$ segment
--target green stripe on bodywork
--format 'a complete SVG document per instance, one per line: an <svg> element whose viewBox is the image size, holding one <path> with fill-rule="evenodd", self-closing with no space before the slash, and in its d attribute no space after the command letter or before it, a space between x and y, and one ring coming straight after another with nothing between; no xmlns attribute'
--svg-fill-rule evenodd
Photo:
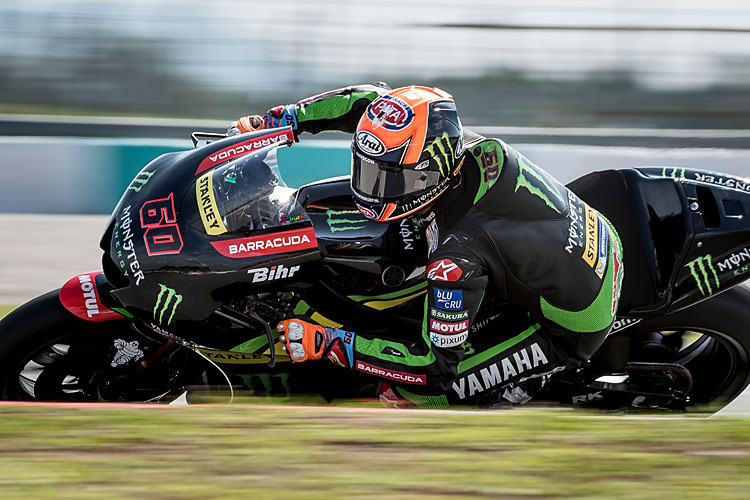
<svg viewBox="0 0 750 500"><path fill-rule="evenodd" d="M112 310L128 318L134 318L134 316L126 310L122 308L112 308Z"/></svg>
<svg viewBox="0 0 750 500"><path fill-rule="evenodd" d="M622 282L623 264L622 246L618 235L611 224L603 217L599 215L607 226L610 232L610 249L606 274L599 292L593 302L585 309L578 311L571 311L556 307L547 301L544 297L540 297L541 310L544 317L571 331L582 333L589 333L602 331L609 327L613 321L614 317L612 313L612 299L614 287L621 287ZM616 244L620 258L619 276L614 276L614 268L612 246ZM614 284L616 279L618 283Z"/></svg>
<svg viewBox="0 0 750 500"><path fill-rule="evenodd" d="M487 350L465 359L458 364L458 372L459 374L471 369L487 361L524 340L540 329L540 324L534 324L519 334Z"/></svg>
<svg viewBox="0 0 750 500"><path fill-rule="evenodd" d="M376 296L354 295L348 296L349 299L358 302L362 302L368 300L380 300L391 299L405 296L421 290L427 288L427 281L418 284L409 288L381 295Z"/></svg>
<svg viewBox="0 0 750 500"><path fill-rule="evenodd" d="M345 95L334 96L327 98L298 107L297 114L297 118L300 123L313 120L326 120L338 118L348 113L352 108L354 103L360 99L366 99L371 102L379 96L377 92L360 91Z"/></svg>
<svg viewBox="0 0 750 500"><path fill-rule="evenodd" d="M268 345L268 338L265 334L249 340L231 349L232 352L250 353L254 353L259 350L259 349ZM279 334L277 330L273 328L272 332L274 339L278 338Z"/></svg>
<svg viewBox="0 0 750 500"><path fill-rule="evenodd" d="M449 407L448 401L446 395L433 396L429 396L414 394L400 387L396 387L395 390L400 396L415 404L417 408L424 409L443 409Z"/></svg>

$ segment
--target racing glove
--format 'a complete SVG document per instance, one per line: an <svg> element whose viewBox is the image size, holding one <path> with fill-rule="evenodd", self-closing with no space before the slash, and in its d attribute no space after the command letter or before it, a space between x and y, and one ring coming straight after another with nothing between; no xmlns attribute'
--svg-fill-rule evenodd
<svg viewBox="0 0 750 500"><path fill-rule="evenodd" d="M263 129L269 129L287 126L292 126L292 130L297 130L297 126L296 105L289 105L287 106L278 106L271 109L263 115L250 115L242 117L231 124L228 130L228 136L244 133L251 132Z"/></svg>
<svg viewBox="0 0 750 500"><path fill-rule="evenodd" d="M280 334L279 341L283 344L283 348L288 352L293 363L320 359L324 357L330 361L341 366L351 368L353 361L353 352L355 333L335 328L327 328L302 318L293 318L279 322L277 329Z"/></svg>

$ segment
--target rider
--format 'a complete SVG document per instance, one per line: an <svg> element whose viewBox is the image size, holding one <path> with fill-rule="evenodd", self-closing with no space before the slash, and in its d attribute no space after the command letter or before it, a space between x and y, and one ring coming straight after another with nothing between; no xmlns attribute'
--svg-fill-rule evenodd
<svg viewBox="0 0 750 500"><path fill-rule="evenodd" d="M305 317L282 321L278 329L293 362L323 358L397 383L394 388L384 387L381 391L417 401L465 401L559 369L584 364L603 342L615 318L623 274L621 242L612 224L542 169L501 140L485 138L462 127L453 97L441 89L416 86L392 89L381 83L343 88L269 110L265 115L244 116L230 126L230 134L291 125L297 138L303 132L340 131L352 134L351 186L354 200L362 213L370 220L388 222L409 216L419 218L428 240L427 293L420 341L412 344L317 325ZM463 362L468 339L477 329L476 316L485 295L500 296L528 313L526 329ZM529 399L516 385L516 391L503 393L512 402ZM502 318L491 325L498 340L508 325Z"/></svg>

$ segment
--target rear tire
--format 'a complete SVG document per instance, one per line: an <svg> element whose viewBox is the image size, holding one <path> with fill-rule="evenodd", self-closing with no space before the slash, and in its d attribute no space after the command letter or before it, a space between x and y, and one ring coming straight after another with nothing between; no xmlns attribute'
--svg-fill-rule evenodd
<svg viewBox="0 0 750 500"><path fill-rule="evenodd" d="M707 410L726 405L740 394L750 383L750 287L739 285L721 294L681 311L663 316L645 319L633 327L635 343L649 332L661 332L666 340L665 344L673 346L659 355L664 359L640 359L633 357L629 361L658 361L679 364L689 370L693 380L692 387L688 393L690 400L690 410L697 411Z"/></svg>

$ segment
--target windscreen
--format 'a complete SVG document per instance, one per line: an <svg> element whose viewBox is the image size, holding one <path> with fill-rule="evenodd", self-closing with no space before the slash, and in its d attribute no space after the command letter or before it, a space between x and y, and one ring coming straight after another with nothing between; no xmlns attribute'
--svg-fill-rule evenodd
<svg viewBox="0 0 750 500"><path fill-rule="evenodd" d="M254 231L302 221L307 219L305 212L297 202L294 189L287 187L280 174L277 162L277 148L272 147L254 154L247 155L206 172L197 179L195 186L195 199L197 203L200 219L195 220L195 226L202 226L208 235Z"/></svg>

